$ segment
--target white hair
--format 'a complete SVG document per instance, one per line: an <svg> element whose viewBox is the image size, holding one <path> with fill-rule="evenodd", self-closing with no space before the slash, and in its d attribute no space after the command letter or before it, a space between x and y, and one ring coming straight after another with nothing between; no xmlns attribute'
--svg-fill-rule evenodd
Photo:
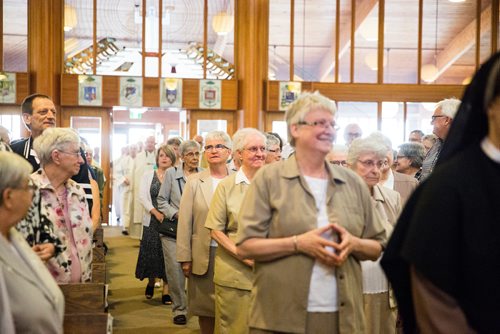
<svg viewBox="0 0 500 334"><path fill-rule="evenodd" d="M361 155L369 153L374 155L379 159L384 159L388 151L386 145L380 136L369 136L365 138L358 138L354 140L349 147L346 160L349 165L354 166Z"/></svg>
<svg viewBox="0 0 500 334"><path fill-rule="evenodd" d="M18 188L22 186L22 182L29 176L33 169L30 163L20 156L14 153L6 151L0 151L0 205L2 205L3 197L3 193L5 189L10 188Z"/></svg>
<svg viewBox="0 0 500 334"><path fill-rule="evenodd" d="M181 157L183 157L187 151L194 148L198 151L201 149L199 143L193 140L186 140L181 143L179 147L179 153Z"/></svg>
<svg viewBox="0 0 500 334"><path fill-rule="evenodd" d="M262 138L263 142L266 143L266 138L264 134L260 131L254 128L242 128L237 131L233 136L233 147L235 151L242 151L245 146L249 137L254 135Z"/></svg>
<svg viewBox="0 0 500 334"><path fill-rule="evenodd" d="M443 115L453 119L455 116L458 110L461 103L461 101L455 98L448 98L450 99L445 99L440 101L436 104L435 109L436 109L440 108Z"/></svg>
<svg viewBox="0 0 500 334"><path fill-rule="evenodd" d="M73 143L79 146L80 144L80 138L76 132L76 131L70 128L49 128L44 130L42 134L35 139L33 143L33 147L36 152L42 166L52 162L52 153L55 149L62 151L66 149L68 144L72 144Z"/></svg>
<svg viewBox="0 0 500 334"><path fill-rule="evenodd" d="M232 143L231 139L227 133L223 131L215 130L208 133L207 134L205 138L205 143L210 140L219 140L224 141L226 147L230 149L232 148Z"/></svg>
<svg viewBox="0 0 500 334"><path fill-rule="evenodd" d="M309 92L305 92L301 93L297 99L290 105L286 111L285 116L285 120L287 124L287 129L290 146L295 146L295 140L291 134L291 125L296 124L304 120L307 114L315 108L319 108L328 111L334 118L337 110L334 102L316 91L313 93Z"/></svg>

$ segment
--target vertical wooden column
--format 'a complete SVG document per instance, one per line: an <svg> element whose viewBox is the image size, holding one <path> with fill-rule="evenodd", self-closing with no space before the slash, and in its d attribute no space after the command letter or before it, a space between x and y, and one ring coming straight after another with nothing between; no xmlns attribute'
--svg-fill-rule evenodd
<svg viewBox="0 0 500 334"><path fill-rule="evenodd" d="M259 129L263 129L263 122L264 88L264 83L267 79L268 67L268 43L269 21L269 0L258 0L254 1L235 1L236 8L235 27L235 31L236 71L239 82L239 108L240 110L238 124L245 127L254 127Z"/></svg>
<svg viewBox="0 0 500 334"><path fill-rule="evenodd" d="M63 24L64 0L29 0L28 5L28 71L30 74L30 93L42 93L51 96L56 105L60 105L60 81L62 68L64 41Z"/></svg>

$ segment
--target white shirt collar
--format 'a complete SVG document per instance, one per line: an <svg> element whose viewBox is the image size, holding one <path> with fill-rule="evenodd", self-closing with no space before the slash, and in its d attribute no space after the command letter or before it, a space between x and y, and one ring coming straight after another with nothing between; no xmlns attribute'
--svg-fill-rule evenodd
<svg viewBox="0 0 500 334"><path fill-rule="evenodd" d="M483 151L489 158L498 163L500 163L500 149L494 146L494 145L486 136L481 143L481 147Z"/></svg>
<svg viewBox="0 0 500 334"><path fill-rule="evenodd" d="M388 177L386 181L382 183L383 182L380 182L383 186L392 190L394 189L394 175L391 168L390 170L389 168L389 173Z"/></svg>
<svg viewBox="0 0 500 334"><path fill-rule="evenodd" d="M237 171L235 179L235 184L245 183L249 185L250 185L250 182L244 173L242 168L241 168Z"/></svg>

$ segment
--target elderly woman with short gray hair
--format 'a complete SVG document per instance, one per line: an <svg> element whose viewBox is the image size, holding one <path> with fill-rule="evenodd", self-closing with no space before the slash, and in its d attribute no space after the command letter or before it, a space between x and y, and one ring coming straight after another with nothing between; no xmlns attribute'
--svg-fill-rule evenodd
<svg viewBox="0 0 500 334"><path fill-rule="evenodd" d="M32 206L25 220L19 224L18 228L29 241L35 245L41 243L37 238L41 226L52 228L61 243L60 252L47 261L47 266L52 275L58 283L74 283L91 281L92 243L92 224L83 188L70 178L79 172L80 166L84 162L80 152L80 138L74 130L66 128L49 128L36 138L33 145L41 164L41 169L32 174L32 178L40 193L39 202ZM43 224L38 225L32 220L38 216Z"/></svg>
<svg viewBox="0 0 500 334"><path fill-rule="evenodd" d="M211 239L210 230L205 228L205 223L213 195L218 184L232 172L226 162L231 154L232 142L227 133L220 131L212 131L206 134L204 152L208 169L189 177L181 200L179 212L179 222L177 244L177 260L181 263L184 274L188 278L188 299L189 315L198 316L201 334L214 333L215 315L214 265L217 243Z"/></svg>
<svg viewBox="0 0 500 334"><path fill-rule="evenodd" d="M369 190L375 210L378 214L388 237L391 233L401 210L401 199L399 193L383 186L379 185L381 177L381 169L384 165L387 153L387 147L382 138L377 133L364 138L355 139L350 145L347 157L347 165L362 178ZM388 282L379 263L380 258L376 261L362 261L361 265L363 277L363 289L364 309L366 318L365 325L366 333L395 333L397 313L395 302L390 298Z"/></svg>
<svg viewBox="0 0 500 334"><path fill-rule="evenodd" d="M166 173L158 195L158 208L165 217L163 224L168 220L177 223L181 198L188 176L197 173L202 169L198 167L200 156L200 146L195 140L188 140L181 143L179 147L179 153L182 163L178 166L168 169ZM161 235L161 238L166 272L170 288L170 293L173 305L172 311L173 315L173 323L177 325L183 325L187 323L187 299L185 291L185 279L181 265L176 258L176 228L174 233Z"/></svg>
<svg viewBox="0 0 500 334"><path fill-rule="evenodd" d="M351 170L328 163L325 158L331 148L338 127L335 122L336 107L334 102L318 93L303 92L285 113L290 144L295 147L295 154L286 160L269 165L257 173L246 193L238 218L239 222L237 256L247 259L254 259L255 263L249 323L251 333L283 332L288 333L364 333L364 318L360 260L378 259L385 239L385 231L375 216L369 193L362 181Z"/></svg>
<svg viewBox="0 0 500 334"><path fill-rule="evenodd" d="M0 333L63 333L64 298L60 290L43 263L26 242L23 237L14 227L26 214L31 205L35 189L30 178L32 167L25 159L16 154L9 152L0 152L0 305L1 312Z"/></svg>
<svg viewBox="0 0 500 334"><path fill-rule="evenodd" d="M265 165L266 151L266 136L258 130L253 128L244 128L237 131L233 137L233 147L237 154L237 158L241 163L241 168L235 173L220 182L213 196L205 225L211 232L211 236L218 244L215 260L215 271L214 275L215 291L215 333L228 333L243 334L248 333L248 309L250 305L250 295L253 277L252 270L254 261L250 259L244 259L236 254L236 245L235 241L238 230L238 216L245 194L255 175L260 168Z"/></svg>
<svg viewBox="0 0 500 334"><path fill-rule="evenodd" d="M397 154L396 161L396 171L405 174L412 176L418 179L417 172L419 175L422 165L423 161L425 157L425 147L421 143L415 142L408 142L410 143L405 143L399 146L399 150Z"/></svg>

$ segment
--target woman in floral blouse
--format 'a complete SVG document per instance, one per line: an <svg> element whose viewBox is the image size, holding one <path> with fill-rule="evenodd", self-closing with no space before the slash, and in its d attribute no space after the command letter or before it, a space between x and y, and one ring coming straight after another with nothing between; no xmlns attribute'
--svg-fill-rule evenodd
<svg viewBox="0 0 500 334"><path fill-rule="evenodd" d="M39 191L39 198L35 197L27 217L17 227L36 251L39 244L54 244L54 256L46 259L40 250L39 256L47 261L47 266L52 275L58 283L73 283L90 281L91 277L92 245L92 224L83 190L77 183L70 179L73 175L77 174L83 161L79 146L79 137L73 130L62 128L48 128L34 142L34 147L41 164L41 169L32 174L32 178Z"/></svg>

